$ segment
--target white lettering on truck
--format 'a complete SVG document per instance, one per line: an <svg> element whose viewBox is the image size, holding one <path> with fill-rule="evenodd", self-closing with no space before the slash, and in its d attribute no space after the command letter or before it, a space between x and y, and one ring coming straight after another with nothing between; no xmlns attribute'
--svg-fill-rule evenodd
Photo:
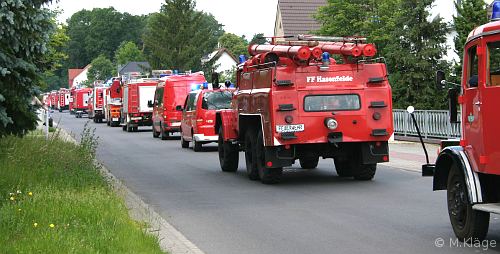
<svg viewBox="0 0 500 254"><path fill-rule="evenodd" d="M306 77L306 82L309 83L315 83L313 82L320 83L324 83L343 82L351 82L353 81L353 77L349 76L337 76L331 77L313 76L310 76Z"/></svg>

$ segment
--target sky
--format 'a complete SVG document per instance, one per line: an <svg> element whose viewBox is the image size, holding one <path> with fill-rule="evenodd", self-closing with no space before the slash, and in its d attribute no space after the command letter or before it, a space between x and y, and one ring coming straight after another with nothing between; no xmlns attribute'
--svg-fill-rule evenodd
<svg viewBox="0 0 500 254"><path fill-rule="evenodd" d="M262 33L266 36L273 36L274 32L274 26L277 4L277 0L196 0L197 5L195 9L213 14L218 21L224 25L224 31L236 34L240 36L244 35L250 40L254 34ZM103 8L112 7L121 12L127 12L134 15L146 14L159 11L163 0L87 0L83 1L71 0L59 0L48 7L52 9L58 8L63 12L58 18L60 22L64 22L68 18L74 13L83 9Z"/></svg>

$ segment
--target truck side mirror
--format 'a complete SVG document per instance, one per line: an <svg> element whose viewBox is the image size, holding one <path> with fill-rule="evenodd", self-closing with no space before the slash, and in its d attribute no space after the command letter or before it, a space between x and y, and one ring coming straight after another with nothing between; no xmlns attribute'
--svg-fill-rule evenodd
<svg viewBox="0 0 500 254"><path fill-rule="evenodd" d="M177 105L176 107L176 111L183 111L183 107L181 105Z"/></svg>
<svg viewBox="0 0 500 254"><path fill-rule="evenodd" d="M437 89L440 90L444 88L446 83L445 76L445 75L444 71L438 70L436 73L436 84L435 84Z"/></svg>
<svg viewBox="0 0 500 254"><path fill-rule="evenodd" d="M455 88L453 88L448 90L449 102L449 109L450 123L457 123L461 122L458 120L458 103L459 89Z"/></svg>
<svg viewBox="0 0 500 254"><path fill-rule="evenodd" d="M152 101L153 100L148 100L148 107L153 107L154 105Z"/></svg>

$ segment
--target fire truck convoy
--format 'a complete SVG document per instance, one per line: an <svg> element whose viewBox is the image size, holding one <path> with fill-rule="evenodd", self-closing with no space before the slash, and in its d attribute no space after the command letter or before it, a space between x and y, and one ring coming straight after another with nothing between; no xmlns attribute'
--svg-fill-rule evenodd
<svg viewBox="0 0 500 254"><path fill-rule="evenodd" d="M469 35L464 48L463 71L460 85L445 81L444 72L438 71L436 77L437 87L444 88L447 84L453 87L449 89L450 121L462 124L462 134L460 140L450 140L442 141L440 152L435 164L426 164L422 166L422 175L427 176L433 176L433 190L447 190L448 213L453 230L458 239L465 242L481 240L486 237L489 227L490 213L500 214L500 135L498 135L498 112L500 93L500 21L494 21L475 28ZM500 1L493 4L492 20L500 20ZM461 105L461 120L457 119L457 104ZM409 107L410 114L413 108Z"/></svg>
<svg viewBox="0 0 500 254"><path fill-rule="evenodd" d="M191 141L195 152L201 151L202 145L207 143L219 141L215 125L216 111L223 109L229 109L231 102L233 90L225 89L219 89L218 85L212 89L208 89L211 84L205 83L202 90L196 90L189 93L185 101L182 114L181 133L181 148L188 148Z"/></svg>
<svg viewBox="0 0 500 254"><path fill-rule="evenodd" d="M170 133L179 132L180 130L182 115L182 108L187 95L191 90L192 87L206 82L204 75L200 73L194 73L190 74L175 75L163 77L156 87L154 95L154 100L148 101L149 106L153 107L153 119L152 130L154 138L161 137L162 140L166 140L169 136Z"/></svg>
<svg viewBox="0 0 500 254"><path fill-rule="evenodd" d="M103 109L104 103L104 93L105 88L103 87L94 87L92 90L91 97L89 98L88 109L88 117L89 119L93 119L94 123L102 123L104 118L104 113Z"/></svg>
<svg viewBox="0 0 500 254"><path fill-rule="evenodd" d="M138 130L138 126L152 126L152 115L153 109L148 102L153 100L158 79L147 79L141 78L139 79L133 79L126 82L123 87L122 108L120 123L124 131L130 132Z"/></svg>
<svg viewBox="0 0 500 254"><path fill-rule="evenodd" d="M371 58L377 53L373 44L366 44L364 38L348 38L299 36L299 41L286 42L281 45L276 43L269 45L249 45L249 52L252 57L239 66L237 72L237 86L232 102L232 109L218 111L216 118L216 126L219 136L218 144L220 165L223 172L235 172L238 167L238 153L240 149L244 151L247 174L251 180L260 180L264 184L277 183L280 179L283 167L290 166L298 159L302 168L309 169L316 168L320 157L333 159L338 176L353 177L359 180L371 180L375 175L377 163L389 161L388 141L393 132L392 103L391 88L388 82L386 67L380 60ZM337 63L330 55L342 56L342 63Z"/></svg>

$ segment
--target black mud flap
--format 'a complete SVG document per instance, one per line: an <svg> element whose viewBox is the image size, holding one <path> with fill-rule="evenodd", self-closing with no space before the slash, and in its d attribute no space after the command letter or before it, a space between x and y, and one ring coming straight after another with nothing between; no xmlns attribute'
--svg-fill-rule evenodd
<svg viewBox="0 0 500 254"><path fill-rule="evenodd" d="M385 142L381 141L379 142L366 142L361 144L362 160L364 165L365 164L372 164L384 162L387 162L389 158L389 152L388 143L386 140Z"/></svg>
<svg viewBox="0 0 500 254"><path fill-rule="evenodd" d="M292 145L289 149L285 149L285 146L273 146L269 147L265 147L265 163L271 162L272 166L268 168L276 168L285 167L293 165L295 158L295 150L293 146Z"/></svg>

